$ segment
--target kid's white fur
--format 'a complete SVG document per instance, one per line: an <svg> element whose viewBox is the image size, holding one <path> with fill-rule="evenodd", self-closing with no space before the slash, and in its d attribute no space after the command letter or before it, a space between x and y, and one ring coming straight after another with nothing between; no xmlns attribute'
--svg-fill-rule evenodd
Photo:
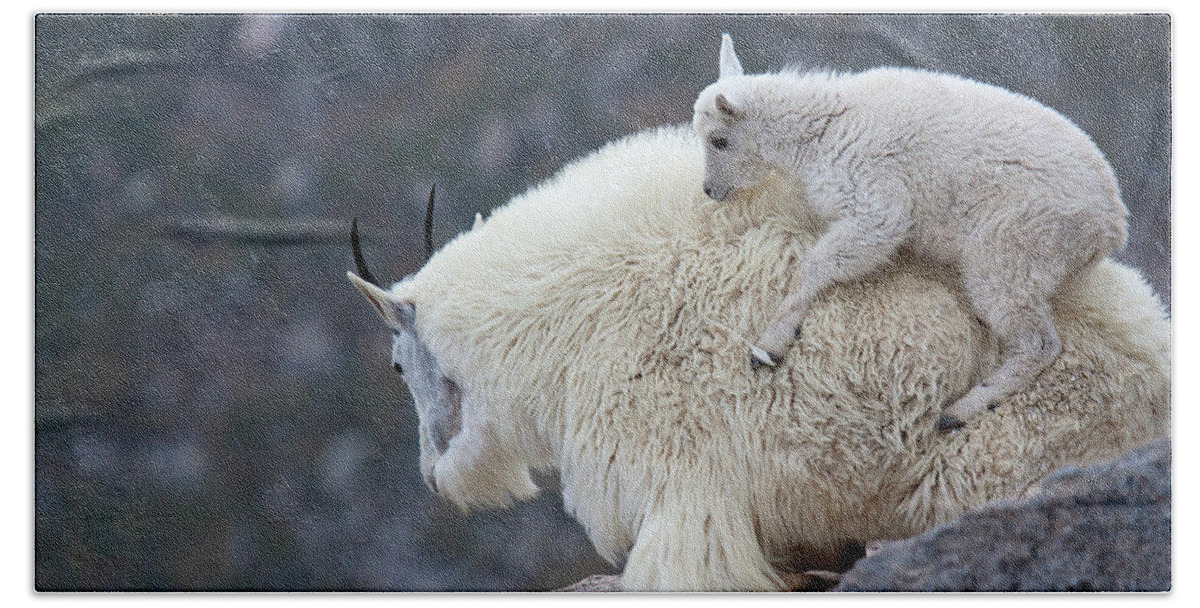
<svg viewBox="0 0 1200 608"><path fill-rule="evenodd" d="M817 298L835 285L859 279L892 263L903 250L955 270L974 311L1000 339L1006 353L998 367L950 406L944 424L954 427L1028 385L1062 351L1050 304L1053 294L1126 242L1126 212L1112 168L1089 136L1057 112L1028 97L961 77L916 69L879 68L860 73L796 72L745 75L728 35L722 37L719 80L700 93L694 108L694 128L706 145L705 191L714 199L730 203L762 188L771 173L802 195L810 210L828 226L794 274L772 320L754 343L770 355L763 363L773 365L782 357Z"/></svg>

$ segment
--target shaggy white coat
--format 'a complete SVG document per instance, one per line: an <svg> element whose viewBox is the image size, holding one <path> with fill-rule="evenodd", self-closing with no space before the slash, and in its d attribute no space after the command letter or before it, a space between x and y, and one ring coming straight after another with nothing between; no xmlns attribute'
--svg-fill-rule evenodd
<svg viewBox="0 0 1200 608"><path fill-rule="evenodd" d="M1062 354L1029 389L1003 402L993 414L957 434L936 433L934 423L946 402L975 383L999 358L996 342L973 315L954 283L921 266L903 263L892 272L836 287L814 305L793 354L773 374L756 373L749 368L743 335L754 335L770 320L762 303L779 301L793 272L819 237L821 223L796 212L796 200L754 195L738 206L711 202L700 191L703 149L689 128L666 128L630 136L574 163L447 244L415 275L393 286L386 297L414 306L416 334L462 393L462 428L432 467L438 492L465 507L500 505L536 494L529 470L558 470L566 508L582 523L599 552L614 563L624 562L623 586L631 590L779 590L779 569L792 568L796 554L835 559L845 542L908 537L994 498L1019 495L1055 468L1105 460L1169 432L1170 327L1160 303L1134 270L1106 260L1056 297L1055 315L1064 346Z"/></svg>

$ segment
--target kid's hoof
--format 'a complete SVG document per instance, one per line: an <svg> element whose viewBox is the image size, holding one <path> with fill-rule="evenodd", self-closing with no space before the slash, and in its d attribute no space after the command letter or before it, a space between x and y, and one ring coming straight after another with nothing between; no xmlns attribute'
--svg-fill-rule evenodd
<svg viewBox="0 0 1200 608"><path fill-rule="evenodd" d="M940 431L949 431L964 427L965 423L954 416L944 415L940 417L936 428Z"/></svg>
<svg viewBox="0 0 1200 608"><path fill-rule="evenodd" d="M752 368L756 368L764 366L775 367L777 363L782 357L778 355L773 355L759 349L751 349L750 362Z"/></svg>

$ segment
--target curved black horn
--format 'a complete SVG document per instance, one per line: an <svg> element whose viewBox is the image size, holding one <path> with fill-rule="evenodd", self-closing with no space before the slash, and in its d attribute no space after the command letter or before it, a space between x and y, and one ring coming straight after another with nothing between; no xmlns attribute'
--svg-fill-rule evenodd
<svg viewBox="0 0 1200 608"><path fill-rule="evenodd" d="M357 227L357 218L353 218L351 227L350 238L357 271L360 277L373 285L380 286L377 280L367 268L361 249Z"/></svg>
<svg viewBox="0 0 1200 608"><path fill-rule="evenodd" d="M429 260L433 253L433 237L432 233L433 223L433 214L436 186L435 182L431 187L428 199L424 230L425 248L425 261Z"/></svg>

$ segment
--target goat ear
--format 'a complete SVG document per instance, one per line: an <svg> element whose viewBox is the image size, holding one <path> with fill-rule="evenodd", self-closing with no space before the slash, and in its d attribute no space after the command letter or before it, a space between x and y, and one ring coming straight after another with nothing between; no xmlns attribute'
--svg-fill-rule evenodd
<svg viewBox="0 0 1200 608"><path fill-rule="evenodd" d="M412 304L401 300L382 288L361 278L352 272L347 272L347 277L359 290L375 308L384 321L386 325L395 330L406 329L412 329L414 317L414 308Z"/></svg>
<svg viewBox="0 0 1200 608"><path fill-rule="evenodd" d="M719 64L720 68L718 80L736 76L741 76L745 73L736 54L731 37L727 33L722 35L722 42L720 52Z"/></svg>
<svg viewBox="0 0 1200 608"><path fill-rule="evenodd" d="M731 119L741 119L744 115L744 111L728 99L724 93L718 93L715 98L715 105L722 115Z"/></svg>

